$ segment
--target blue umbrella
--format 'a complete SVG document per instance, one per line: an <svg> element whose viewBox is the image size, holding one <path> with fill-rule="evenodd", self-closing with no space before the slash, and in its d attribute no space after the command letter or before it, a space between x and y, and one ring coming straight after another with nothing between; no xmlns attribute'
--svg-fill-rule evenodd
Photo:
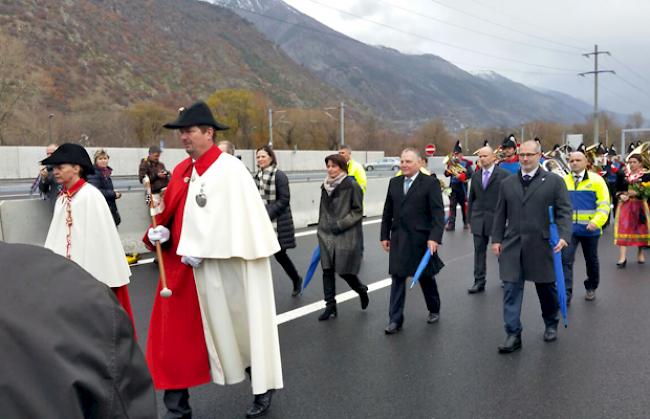
<svg viewBox="0 0 650 419"><path fill-rule="evenodd" d="M553 252L554 269L556 278L556 284L560 308L563 319L564 328L568 327L567 312L566 290L562 264L562 257L560 252ZM557 227L555 223L553 206L548 206L549 214L550 226L549 224L550 234L549 243L552 249L556 246L560 239Z"/></svg>
<svg viewBox="0 0 650 419"><path fill-rule="evenodd" d="M314 250L311 258L307 272L304 278L303 285L301 293L305 290L308 285L313 277L314 274L320 260L320 248L318 244Z"/></svg>
<svg viewBox="0 0 650 419"><path fill-rule="evenodd" d="M415 274L413 277L410 287L411 289L417 283L424 270L428 264L430 260L431 256L431 253L428 247L419 264Z"/></svg>

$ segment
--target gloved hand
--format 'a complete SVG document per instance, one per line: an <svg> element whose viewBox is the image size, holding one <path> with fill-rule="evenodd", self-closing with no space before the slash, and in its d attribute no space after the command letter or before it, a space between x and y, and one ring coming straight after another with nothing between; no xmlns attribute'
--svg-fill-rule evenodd
<svg viewBox="0 0 650 419"><path fill-rule="evenodd" d="M196 257L188 256L182 256L180 261L184 264L192 267L195 268L199 267L199 266L203 260L204 259Z"/></svg>
<svg viewBox="0 0 650 419"><path fill-rule="evenodd" d="M147 235L149 241L155 245L157 242L164 243L169 240L170 236L170 230L164 226L160 225L155 228L149 228Z"/></svg>

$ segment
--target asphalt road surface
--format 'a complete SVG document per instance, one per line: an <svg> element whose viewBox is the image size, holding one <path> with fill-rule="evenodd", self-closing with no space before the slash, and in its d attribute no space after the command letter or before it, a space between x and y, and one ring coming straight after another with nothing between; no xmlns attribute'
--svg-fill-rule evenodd
<svg viewBox="0 0 650 419"><path fill-rule="evenodd" d="M486 293L469 295L466 290L473 282L473 249L471 233L461 230L445 234L440 254L447 265L437 277L441 298L441 320L432 326L425 322L427 311L419 287L407 292L404 329L396 335L385 336L389 293L387 268L387 255L379 246L379 223L369 219L365 228L365 254L360 277L365 284L373 284L368 310L361 311L357 297L338 304L338 318L323 322L316 321L320 310L314 311L309 304L321 302L322 280L320 269L303 296L292 299L290 281L276 262L272 262L279 326L285 388L277 392L267 417L276 419L361 418L650 418L650 332L648 306L650 295L650 257L647 265L636 264L636 249L629 249L627 269L616 270L617 249L612 244L611 227L600 241L601 284L594 302L585 301L582 282L586 276L582 251L577 252L573 302L569 309L569 328L560 330L557 342L545 343L542 339L544 328L534 286L527 283L522 313L523 350L505 356L497 353L497 347L504 339L501 293L495 256L488 254L488 279ZM242 418L252 399L249 382L231 386L204 385L190 390L194 418ZM140 345L145 345L149 319L157 281L157 265L146 264L134 267L130 290ZM298 247L288 252L300 272L304 272L317 239L310 229L299 233ZM337 293L346 293L350 288L338 277ZM159 413L163 416L162 393L158 394Z"/></svg>

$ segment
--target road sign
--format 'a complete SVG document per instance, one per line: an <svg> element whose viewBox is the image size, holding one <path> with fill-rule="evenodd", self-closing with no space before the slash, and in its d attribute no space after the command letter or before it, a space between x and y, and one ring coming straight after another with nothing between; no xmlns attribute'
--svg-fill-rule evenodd
<svg viewBox="0 0 650 419"><path fill-rule="evenodd" d="M436 146L433 144L427 144L425 148L425 152L427 156L432 156L435 154L436 150Z"/></svg>

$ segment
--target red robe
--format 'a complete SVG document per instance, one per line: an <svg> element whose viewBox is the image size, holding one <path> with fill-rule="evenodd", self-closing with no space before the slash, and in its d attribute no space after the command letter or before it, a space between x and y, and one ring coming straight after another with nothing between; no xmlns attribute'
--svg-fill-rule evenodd
<svg viewBox="0 0 650 419"><path fill-rule="evenodd" d="M156 217L157 224L167 226L171 233L169 241L163 244L163 258L168 286L174 294L168 298L163 298L158 294L162 288L160 281L155 297L147 342L146 356L156 389L175 389L186 388L211 382L209 362L193 271L191 267L181 263L181 258L176 252L181 233L184 208L187 195L189 178L192 172L192 160L189 158L176 165L164 196L164 211ZM194 165L199 172L205 171L222 154L215 145L196 161ZM145 234L143 241L150 249L154 249Z"/></svg>

